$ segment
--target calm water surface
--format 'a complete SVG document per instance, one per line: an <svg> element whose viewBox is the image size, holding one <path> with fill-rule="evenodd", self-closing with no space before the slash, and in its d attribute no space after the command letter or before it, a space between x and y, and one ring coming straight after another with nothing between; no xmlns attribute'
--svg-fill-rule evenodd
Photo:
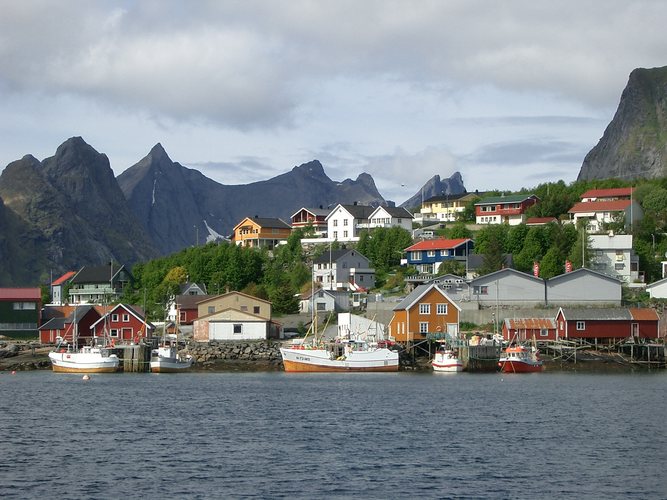
<svg viewBox="0 0 667 500"><path fill-rule="evenodd" d="M0 497L9 498L410 498L667 498L667 440L665 436L667 373L633 375L554 373L515 375L485 374L292 374L278 373L98 374L86 383L80 376L42 371L11 374L0 371Z"/></svg>

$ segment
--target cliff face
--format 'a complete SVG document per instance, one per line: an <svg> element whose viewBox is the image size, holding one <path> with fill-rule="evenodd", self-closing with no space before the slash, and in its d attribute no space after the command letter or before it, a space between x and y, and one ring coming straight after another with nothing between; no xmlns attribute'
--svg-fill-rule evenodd
<svg viewBox="0 0 667 500"><path fill-rule="evenodd" d="M118 182L134 213L162 254L168 254L199 242L212 241L230 235L235 225L247 216L278 217L288 222L292 214L302 207L326 207L338 203L383 204L384 200L377 190L372 177L363 173L355 180L333 181L326 175L320 162L316 160L294 167L291 171L267 180L244 185L223 185L204 176L199 172L185 167L171 160L158 143L146 157L119 175Z"/></svg>
<svg viewBox="0 0 667 500"><path fill-rule="evenodd" d="M399 206L410 209L421 206L422 201L434 196L445 195L461 194L466 192L460 172L456 172L450 177L441 181L440 175L436 175L429 179L420 190L410 198Z"/></svg>
<svg viewBox="0 0 667 500"><path fill-rule="evenodd" d="M597 145L586 155L577 180L616 178L626 179L667 177L667 67L649 69L635 69L630 75L627 85L622 94L618 108L614 116Z"/></svg>
<svg viewBox="0 0 667 500"><path fill-rule="evenodd" d="M32 279L43 278L46 271L60 272L114 260L128 265L157 256L157 252L131 211L117 183L106 156L97 152L78 136L64 142L57 150L55 155L40 162L30 155L9 164L0 177L0 196L21 227L21 231L38 251L26 265L30 268L41 268L41 272Z"/></svg>

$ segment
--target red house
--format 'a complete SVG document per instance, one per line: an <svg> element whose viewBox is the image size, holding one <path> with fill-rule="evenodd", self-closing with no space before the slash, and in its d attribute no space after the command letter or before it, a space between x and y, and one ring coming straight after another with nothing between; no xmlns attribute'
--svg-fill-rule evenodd
<svg viewBox="0 0 667 500"><path fill-rule="evenodd" d="M526 217L525 212L530 207L539 202L539 198L535 195L531 194L520 194L486 198L476 203L475 204L476 224L502 224L517 225L526 222Z"/></svg>
<svg viewBox="0 0 667 500"><path fill-rule="evenodd" d="M105 329L109 337L116 342L132 342L137 343L144 337L151 336L155 328L151 323L146 322L143 312L133 306L122 304L118 304L107 313L99 318L91 327L95 337L105 337Z"/></svg>
<svg viewBox="0 0 667 500"><path fill-rule="evenodd" d="M556 316L557 332L558 338L572 339L577 338L606 343L628 338L635 338L654 339L658 338L658 327L659 317L656 311L650 308L626 308L604 309L569 308L560 308Z"/></svg>
<svg viewBox="0 0 667 500"><path fill-rule="evenodd" d="M502 328L503 339L507 341L514 341L521 342L530 341L534 338L536 341L557 340L556 320L552 318L518 318L510 319L508 318L503 321Z"/></svg>
<svg viewBox="0 0 667 500"><path fill-rule="evenodd" d="M176 297L176 304L178 323L181 325L192 325L194 321L198 318L198 303L214 297L213 295L180 295Z"/></svg>
<svg viewBox="0 0 667 500"><path fill-rule="evenodd" d="M41 344L49 344L56 343L59 338L68 343L72 343L75 331L77 338L77 343L79 347L91 343L93 338L91 327L101 316L100 312L93 305L85 305L81 306L65 307L56 309L52 309L52 314L59 314L55 317L53 317L39 327L39 335Z"/></svg>
<svg viewBox="0 0 667 500"><path fill-rule="evenodd" d="M293 229L310 227L311 225L314 230L316 236L320 236L327 232L327 223L326 218L330 211L322 207L318 208L304 208L306 207L300 209L291 216L290 222Z"/></svg>

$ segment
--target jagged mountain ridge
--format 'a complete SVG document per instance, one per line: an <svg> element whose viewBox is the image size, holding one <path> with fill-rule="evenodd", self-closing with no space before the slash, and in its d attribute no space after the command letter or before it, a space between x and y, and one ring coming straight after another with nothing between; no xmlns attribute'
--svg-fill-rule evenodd
<svg viewBox="0 0 667 500"><path fill-rule="evenodd" d="M72 269L78 269L83 265L96 265L112 260L128 264L156 257L158 252L148 238L130 209L119 187L106 155L97 152L79 137L72 137L58 147L55 155L40 162L29 154L9 164L0 175L0 194L6 206L19 218L24 229L38 248L38 254L33 256L37 273L32 280L45 279L48 271L59 272Z"/></svg>
<svg viewBox="0 0 667 500"><path fill-rule="evenodd" d="M639 68L632 71L627 84L622 93L617 111L598 142L584 158L577 180L586 180L615 178L626 179L667 177L667 67L649 69Z"/></svg>
<svg viewBox="0 0 667 500"><path fill-rule="evenodd" d="M443 181L439 175L435 175L425 183L423 187L414 195L400 205L401 206L409 209L421 206L422 201L434 196L441 195L452 195L466 193L466 189L460 172L456 172Z"/></svg>
<svg viewBox="0 0 667 500"><path fill-rule="evenodd" d="M333 181L326 175L320 162L316 160L295 167L290 171L267 180L241 185L223 185L206 177L199 172L172 161L162 146L158 143L143 159L119 175L117 180L135 214L163 253L170 253L195 243L198 237L200 243L208 239L230 235L234 226L246 216L278 217L288 222L292 214L302 207L326 207L335 203L386 204L370 175L361 173L356 180Z"/></svg>

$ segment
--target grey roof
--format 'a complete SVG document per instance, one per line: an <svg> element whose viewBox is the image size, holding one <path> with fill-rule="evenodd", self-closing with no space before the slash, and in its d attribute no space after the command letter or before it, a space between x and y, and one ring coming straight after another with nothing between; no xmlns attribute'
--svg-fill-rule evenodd
<svg viewBox="0 0 667 500"><path fill-rule="evenodd" d="M376 208L371 206L361 205L341 205L344 209L348 211L355 219L368 219L368 218Z"/></svg>
<svg viewBox="0 0 667 500"><path fill-rule="evenodd" d="M66 323L66 319L61 317L62 318L53 318L48 321L39 327L40 330L53 330L55 329L60 330L64 329Z"/></svg>
<svg viewBox="0 0 667 500"><path fill-rule="evenodd" d="M187 294L183 295L178 295L175 300L180 309L192 309L196 308L198 303L210 299L216 295L192 295Z"/></svg>
<svg viewBox="0 0 667 500"><path fill-rule="evenodd" d="M98 283L110 282L112 271L114 279L122 271L124 270L124 266L120 265L114 265L112 270L111 264L107 264L99 266L85 266L72 278L71 283L75 284Z"/></svg>
<svg viewBox="0 0 667 500"><path fill-rule="evenodd" d="M271 218L251 217L247 217L254 221L262 227L271 228L282 228L291 230L291 226L279 218Z"/></svg>
<svg viewBox="0 0 667 500"><path fill-rule="evenodd" d="M574 320L631 320L633 319L629 309L625 308L561 308L564 317L567 321Z"/></svg>
<svg viewBox="0 0 667 500"><path fill-rule="evenodd" d="M332 263L335 262L342 257L347 254L351 252L356 252L356 254L365 259L368 260L364 255L357 251L353 249L338 249L331 251L331 256L328 251L323 252L320 256L313 260L314 263L329 263L330 259Z"/></svg>
<svg viewBox="0 0 667 500"><path fill-rule="evenodd" d="M406 208L402 207L393 207L383 206L382 208L388 212L392 217L399 218L413 218L413 216Z"/></svg>
<svg viewBox="0 0 667 500"><path fill-rule="evenodd" d="M392 310L401 310L405 309L422 295L427 289L431 287L431 284L423 284L418 286L411 292L398 304Z"/></svg>
<svg viewBox="0 0 667 500"><path fill-rule="evenodd" d="M591 269L585 268L578 268L568 273L564 273L553 277L547 280L550 284L557 281L568 279L577 274L585 274L594 275L607 280L619 283L623 282L621 279L615 276L607 275Z"/></svg>

